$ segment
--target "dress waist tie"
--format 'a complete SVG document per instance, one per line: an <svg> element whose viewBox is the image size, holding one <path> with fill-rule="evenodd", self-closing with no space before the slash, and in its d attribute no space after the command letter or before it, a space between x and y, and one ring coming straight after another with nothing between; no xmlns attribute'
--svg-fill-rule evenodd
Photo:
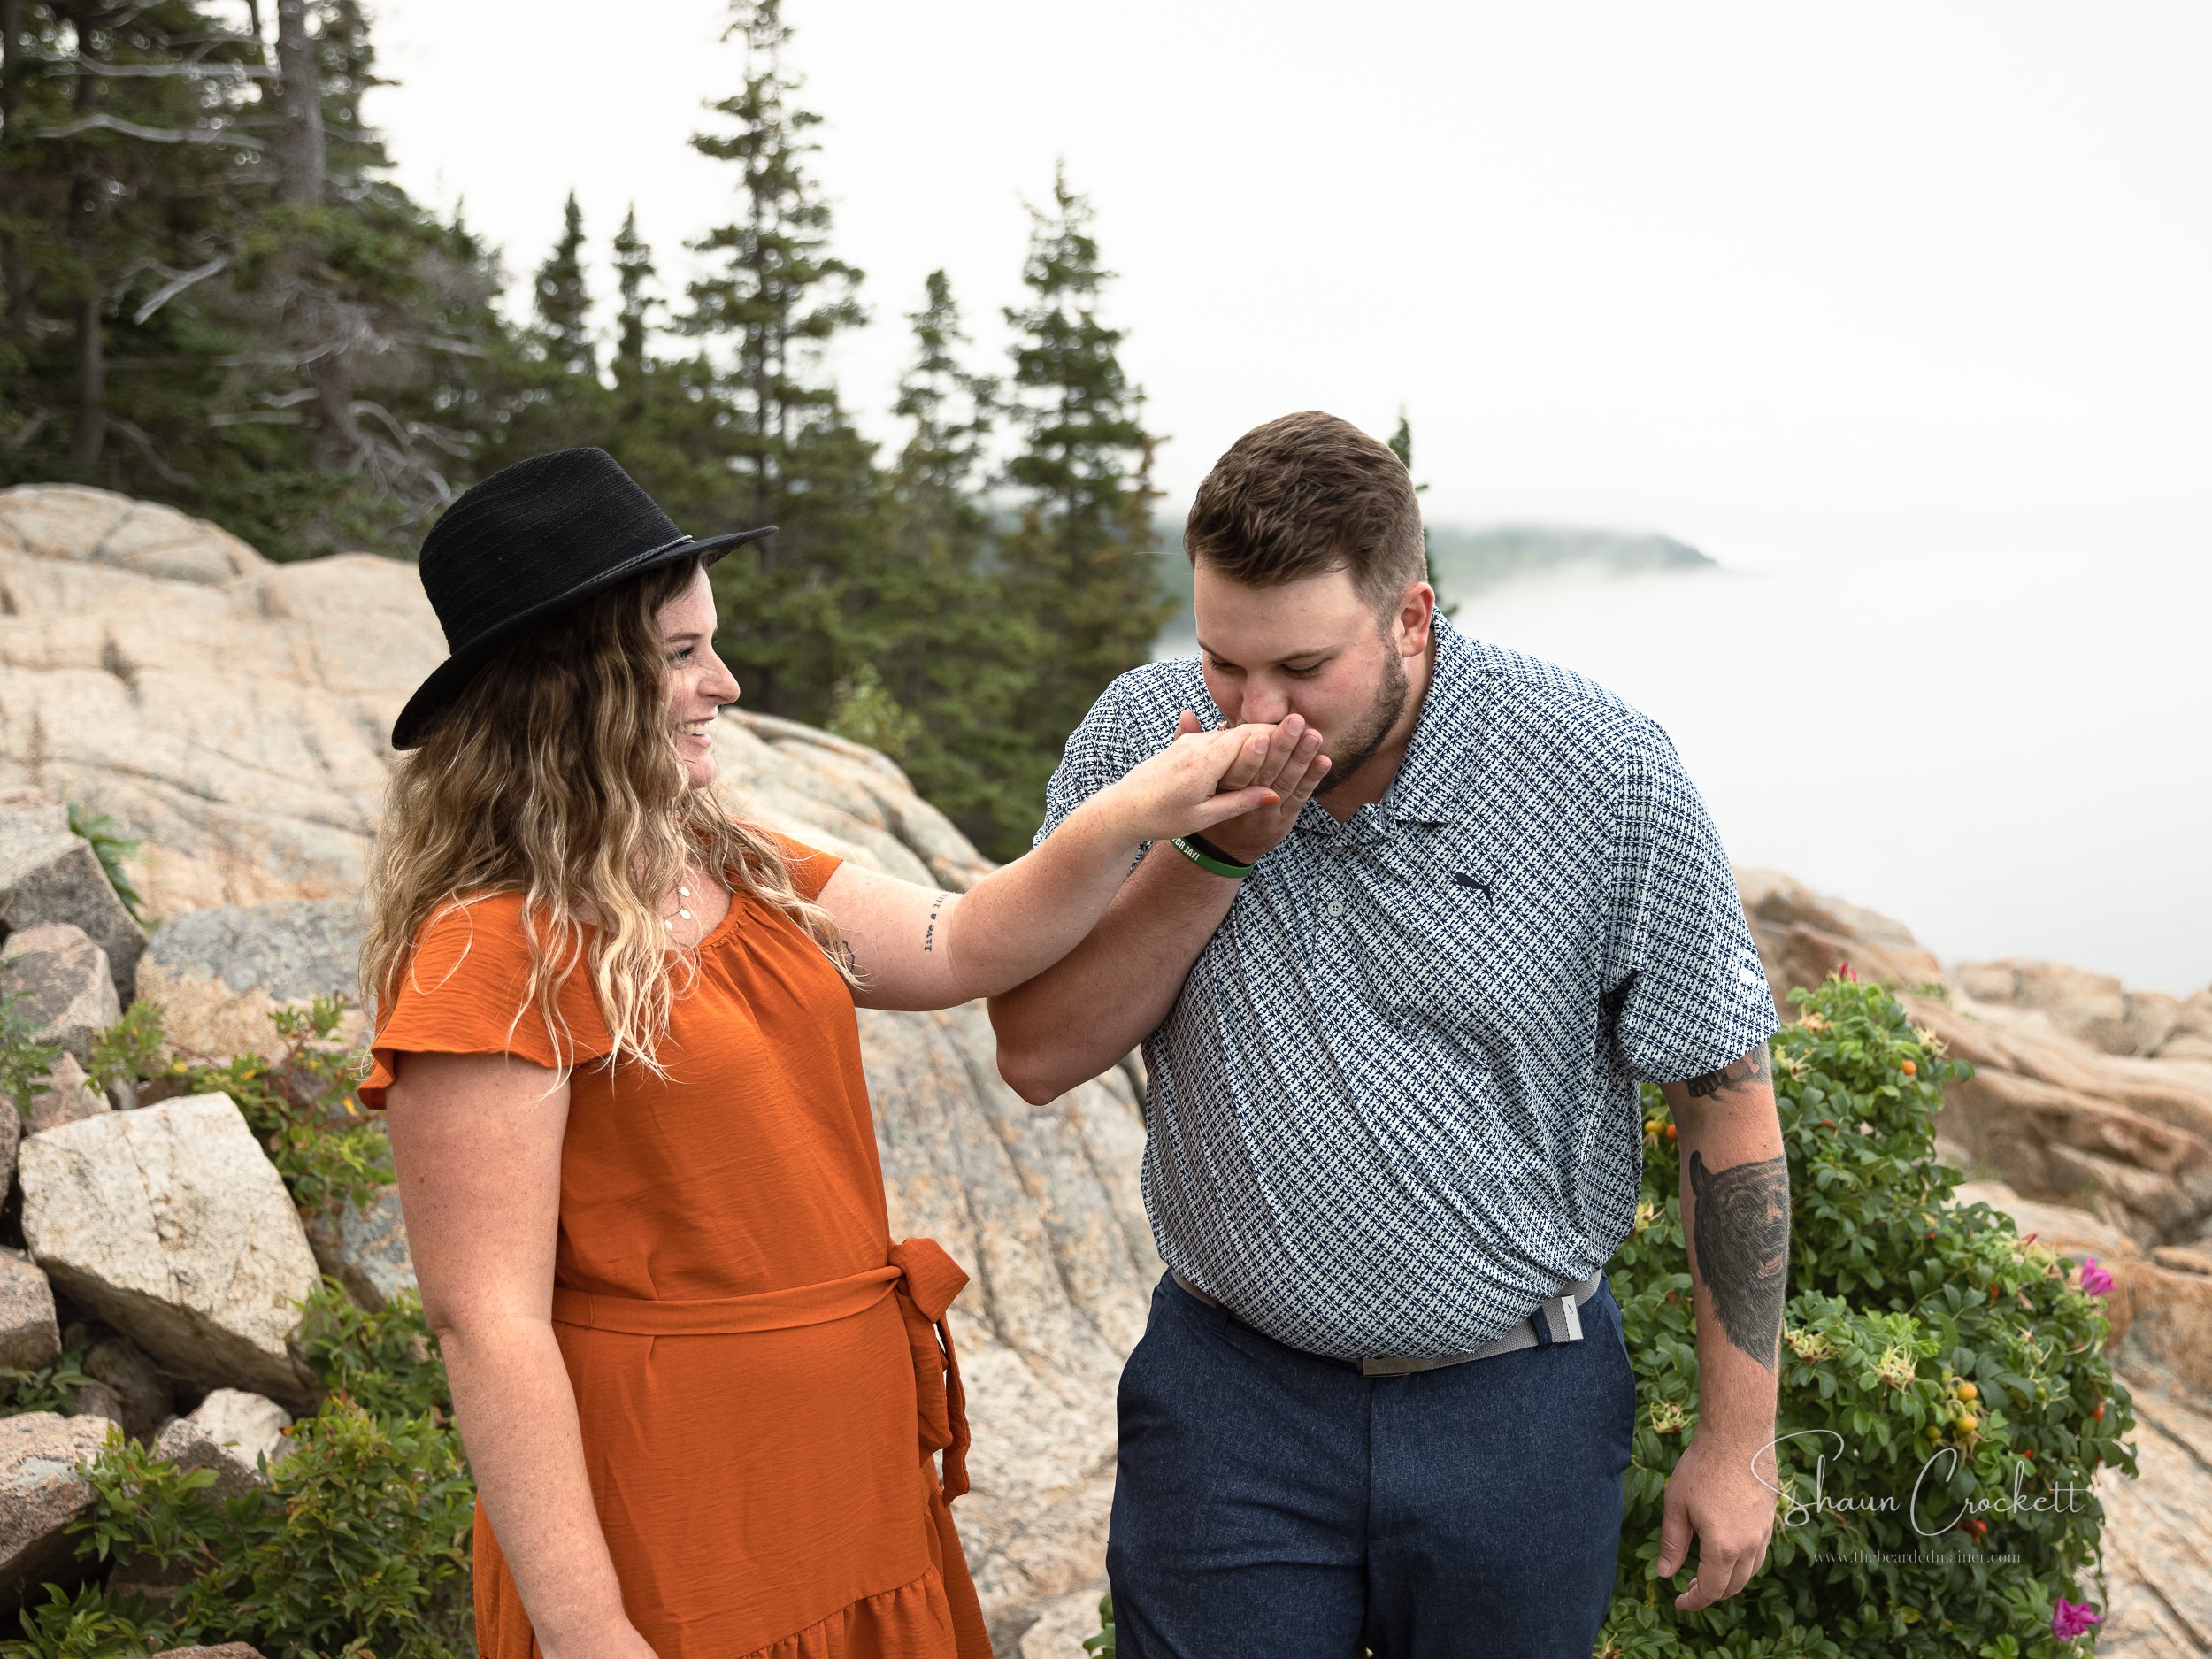
<svg viewBox="0 0 2212 1659"><path fill-rule="evenodd" d="M633 1334L681 1335L755 1333L831 1323L864 1311L895 1294L912 1356L917 1386L918 1437L924 1454L944 1453L942 1487L948 1501L970 1490L964 1458L971 1441L962 1383L947 1316L950 1303L968 1281L968 1276L935 1240L909 1239L893 1246L887 1264L840 1279L740 1297L636 1300L555 1286L550 1313L554 1322Z"/></svg>

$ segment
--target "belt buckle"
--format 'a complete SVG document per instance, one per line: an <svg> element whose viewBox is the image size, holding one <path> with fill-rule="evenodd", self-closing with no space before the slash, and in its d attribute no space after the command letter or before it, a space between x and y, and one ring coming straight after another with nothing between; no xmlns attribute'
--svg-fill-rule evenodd
<svg viewBox="0 0 2212 1659"><path fill-rule="evenodd" d="M1370 1377L1385 1376L1401 1376L1417 1373L1428 1369L1429 1362L1421 1358L1392 1356L1363 1356L1357 1363L1362 1375Z"/></svg>

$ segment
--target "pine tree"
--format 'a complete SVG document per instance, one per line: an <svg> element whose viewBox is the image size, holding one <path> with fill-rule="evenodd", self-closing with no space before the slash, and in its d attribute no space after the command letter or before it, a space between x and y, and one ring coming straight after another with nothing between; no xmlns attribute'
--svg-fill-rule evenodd
<svg viewBox="0 0 2212 1659"><path fill-rule="evenodd" d="M1015 419L1025 442L1007 470L1021 500L1019 522L1007 543L1014 601L1048 643L1024 722L1035 747L1029 765L1039 791L1068 733L1113 677L1148 658L1156 631L1176 607L1163 594L1156 569L1150 466L1157 438L1142 425L1142 392L1128 382L1118 357L1123 332L1106 326L1098 316L1102 288L1113 274L1102 267L1088 201L1069 188L1064 167L1056 171L1050 210L1032 209L1033 231L1023 277L1031 296L1027 305L1004 312L1018 336L1014 349Z"/></svg>
<svg viewBox="0 0 2212 1659"><path fill-rule="evenodd" d="M1405 408L1402 404L1397 426L1388 442L1388 446L1410 472L1412 465L1412 438L1409 419ZM1425 579L1439 595L1438 603L1448 618L1456 615L1457 604L1443 606L1429 531L1425 520L1422 530ZM1415 485L1416 496L1427 491L1428 485L1425 482Z"/></svg>
<svg viewBox="0 0 2212 1659"><path fill-rule="evenodd" d="M885 480L884 547L869 585L868 634L878 642L870 672L853 674L842 689L837 728L859 739L890 733L901 741L900 758L916 785L991 857L1010 858L1025 848L1040 805L1025 781L1035 770L1018 718L1040 654L1034 632L1009 603L989 515L979 495L979 475L993 419L996 383L964 369L957 355L966 343L945 273L927 277L923 307L909 316L917 345L914 361L901 380L895 411L910 424L909 439Z"/></svg>
<svg viewBox="0 0 2212 1659"><path fill-rule="evenodd" d="M563 234L536 274L534 285L534 304L549 358L569 373L596 377L595 344L590 333L589 302L582 265L583 232L580 208L572 189L565 203Z"/></svg>
<svg viewBox="0 0 2212 1659"><path fill-rule="evenodd" d="M804 165L816 147L805 136L821 117L790 102L801 84L784 66L791 31L781 20L780 0L735 0L727 35L744 42L745 81L740 92L713 107L735 130L693 136L699 152L738 166L738 216L690 245L713 260L710 273L691 283L680 331L708 342L706 368L716 403L711 465L697 479L693 518L719 520L733 510L727 479L741 486L735 510L747 523L776 523L780 534L724 558L712 568L726 633L717 644L763 710L818 722L829 716L838 683L867 653L845 610L872 557L875 483L872 447L854 430L821 366L822 348L840 332L865 320L855 295L862 273L826 251L831 214Z"/></svg>
<svg viewBox="0 0 2212 1659"><path fill-rule="evenodd" d="M626 388L635 383L645 373L650 307L656 303L646 295L646 284L657 274L649 249L638 233L633 203L613 242L613 253L619 297L613 366L617 385Z"/></svg>
<svg viewBox="0 0 2212 1659"><path fill-rule="evenodd" d="M426 214L381 176L382 149L358 119L359 94L374 81L365 23L351 0L285 0L275 10L277 48L235 27L235 9L196 0L115 6L66 0L0 0L0 33L9 44L0 89L0 480L78 479L208 514L277 557L365 545L404 550L422 518L451 493L442 469L463 463L502 419L489 381L505 333L490 303L499 283L490 257L459 229Z"/></svg>
<svg viewBox="0 0 2212 1659"><path fill-rule="evenodd" d="M140 418L143 400L172 398L178 380L146 373L153 342L175 319L144 327L173 298L228 265L220 251L237 215L237 156L255 142L229 129L247 95L246 42L185 0L125 8L12 2L0 14L0 288L6 299L0 334L1 482L13 477L73 479L117 488L178 488L189 483L170 436Z"/></svg>

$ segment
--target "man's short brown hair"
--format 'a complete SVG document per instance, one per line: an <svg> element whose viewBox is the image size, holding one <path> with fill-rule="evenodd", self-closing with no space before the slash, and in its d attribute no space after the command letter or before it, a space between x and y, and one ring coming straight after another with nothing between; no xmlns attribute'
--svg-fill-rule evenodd
<svg viewBox="0 0 2212 1659"><path fill-rule="evenodd" d="M1379 611L1426 572L1419 507L1409 472L1390 447L1341 419L1317 410L1280 416L1247 433L1222 456L1199 487L1185 529L1185 549L1194 567L1201 559L1233 580L1256 587L1277 585L1338 569L1347 570L1362 597Z"/></svg>

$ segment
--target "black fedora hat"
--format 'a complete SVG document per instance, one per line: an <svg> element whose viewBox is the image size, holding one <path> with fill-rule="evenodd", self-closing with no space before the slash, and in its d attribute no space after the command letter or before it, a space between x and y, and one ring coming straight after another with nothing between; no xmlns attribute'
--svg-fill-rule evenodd
<svg viewBox="0 0 2212 1659"><path fill-rule="evenodd" d="M449 656L415 691L396 722L391 741L398 750L418 747L435 718L493 655L541 619L655 565L700 556L709 564L730 549L772 534L774 525L696 540L684 534L604 449L580 447L534 457L503 468L462 492L432 527L420 549L419 576L447 641Z"/></svg>

